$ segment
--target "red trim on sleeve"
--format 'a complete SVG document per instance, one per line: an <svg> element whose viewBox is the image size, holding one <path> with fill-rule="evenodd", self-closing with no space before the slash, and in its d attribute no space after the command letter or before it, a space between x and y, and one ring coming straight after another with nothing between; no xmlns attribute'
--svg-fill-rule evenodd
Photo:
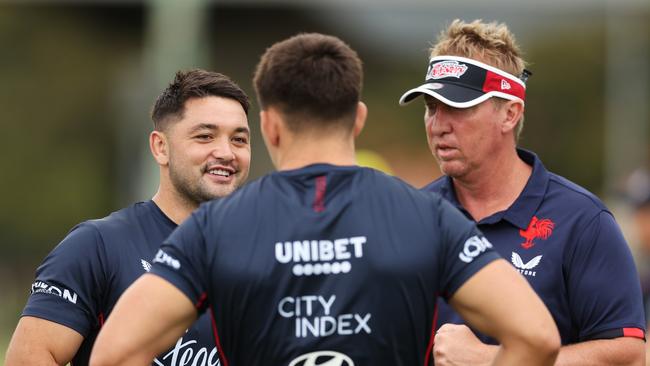
<svg viewBox="0 0 650 366"><path fill-rule="evenodd" d="M223 366L228 366L229 364L222 347L220 341L218 334L215 316L214 313L212 306L211 305L209 310L211 319L213 334L215 339L215 343L220 360L223 362Z"/></svg>
<svg viewBox="0 0 650 366"><path fill-rule="evenodd" d="M100 312L98 316L98 319L100 327L102 327L104 325L105 321L103 312Z"/></svg>
<svg viewBox="0 0 650 366"><path fill-rule="evenodd" d="M645 335L643 330L638 328L623 328L623 336L626 337L633 337L643 339L645 339Z"/></svg>
<svg viewBox="0 0 650 366"><path fill-rule="evenodd" d="M437 324L438 312L438 304L436 300L436 305L434 309L434 313L432 325L431 334L428 346L426 351L424 363L424 366L429 366L431 355L433 351L433 347L435 342L435 336ZM437 299L437 294L436 297Z"/></svg>

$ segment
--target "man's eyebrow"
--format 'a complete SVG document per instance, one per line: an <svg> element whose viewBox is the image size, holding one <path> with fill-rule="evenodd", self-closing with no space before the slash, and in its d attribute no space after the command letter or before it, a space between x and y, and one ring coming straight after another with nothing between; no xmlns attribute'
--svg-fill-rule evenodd
<svg viewBox="0 0 650 366"><path fill-rule="evenodd" d="M237 133L244 133L248 135L250 135L250 131L248 127L237 127L234 132Z"/></svg>
<svg viewBox="0 0 650 366"><path fill-rule="evenodd" d="M210 130L217 130L219 129L217 125L209 123L200 123L192 128L189 133L193 133L198 131L207 129Z"/></svg>
<svg viewBox="0 0 650 366"><path fill-rule="evenodd" d="M207 123L200 123L192 128L189 133L194 133L203 130L211 130L216 131L220 129L220 128L217 124ZM248 135L250 135L250 131L248 127L244 126L242 126L234 129L234 133L244 133Z"/></svg>

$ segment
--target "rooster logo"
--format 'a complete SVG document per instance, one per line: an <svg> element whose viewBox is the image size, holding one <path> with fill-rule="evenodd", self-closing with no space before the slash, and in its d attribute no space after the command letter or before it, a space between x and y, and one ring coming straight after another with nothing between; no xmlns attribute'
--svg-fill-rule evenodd
<svg viewBox="0 0 650 366"><path fill-rule="evenodd" d="M554 222L549 219L539 219L534 215L526 230L519 230L519 234L526 240L521 245L524 249L528 249L532 248L535 244L533 241L534 239L539 238L546 240L552 233L555 225Z"/></svg>

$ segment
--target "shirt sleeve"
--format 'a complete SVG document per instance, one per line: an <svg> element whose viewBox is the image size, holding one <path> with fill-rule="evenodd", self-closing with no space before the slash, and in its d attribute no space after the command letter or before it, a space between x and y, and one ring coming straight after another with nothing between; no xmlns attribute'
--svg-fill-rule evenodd
<svg viewBox="0 0 650 366"><path fill-rule="evenodd" d="M205 216L205 210L200 208L179 226L173 232L163 243L153 260L151 273L159 276L171 283L187 296L201 313L207 306L207 296L205 283L206 275L206 262L205 241L200 224Z"/></svg>
<svg viewBox="0 0 650 366"><path fill-rule="evenodd" d="M631 253L614 218L609 212L603 211L588 224L565 263L564 270L567 275L567 291L573 318L577 321L578 338L582 341L630 336L640 338L645 338L645 324L640 283Z"/></svg>
<svg viewBox="0 0 650 366"><path fill-rule="evenodd" d="M439 224L442 248L441 263L442 272L440 276L441 280L441 296L447 300L456 292L458 288L482 268L494 260L500 258L499 254L493 250L492 244L487 240L474 223L468 219L459 211L446 201L441 201Z"/></svg>
<svg viewBox="0 0 650 366"><path fill-rule="evenodd" d="M102 265L103 249L101 235L94 226L85 222L73 228L60 244L55 247L38 268L36 272L36 278L31 287L30 295L21 316L31 316L48 320L64 325L78 332L86 338L90 331L99 326L101 314L101 297L105 276Z"/></svg>

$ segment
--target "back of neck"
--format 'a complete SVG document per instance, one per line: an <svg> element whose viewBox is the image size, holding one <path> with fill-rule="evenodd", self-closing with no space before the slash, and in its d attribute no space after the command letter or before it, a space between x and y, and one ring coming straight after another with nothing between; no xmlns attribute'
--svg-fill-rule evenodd
<svg viewBox="0 0 650 366"><path fill-rule="evenodd" d="M277 158L277 166L278 170L288 170L301 168L313 164L321 163L342 166L348 166L356 164L354 143L352 139L343 139L337 136L330 138L308 139L300 140L296 139L284 146L278 149Z"/></svg>

